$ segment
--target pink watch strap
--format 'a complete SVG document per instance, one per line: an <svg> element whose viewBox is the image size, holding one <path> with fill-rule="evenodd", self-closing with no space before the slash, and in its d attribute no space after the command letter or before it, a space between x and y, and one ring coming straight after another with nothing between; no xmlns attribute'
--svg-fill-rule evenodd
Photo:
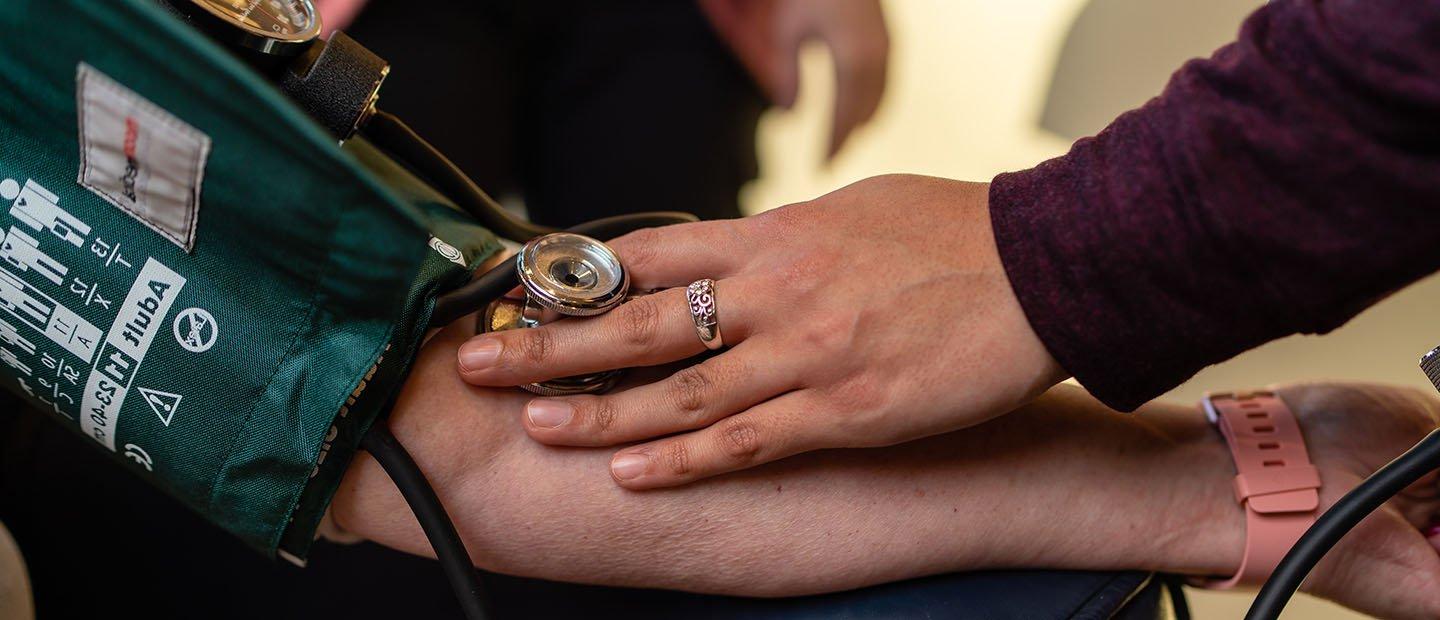
<svg viewBox="0 0 1440 620"><path fill-rule="evenodd" d="M1221 589L1262 584L1290 548L1315 521L1318 504L1319 474L1310 461L1301 431L1293 414L1282 400L1271 391L1259 391L1248 393L1222 393L1206 394L1201 404L1211 422L1216 424L1230 448L1237 470L1233 483L1235 496L1246 512L1246 544L1241 564L1236 574L1228 580L1205 583L1206 587Z"/></svg>

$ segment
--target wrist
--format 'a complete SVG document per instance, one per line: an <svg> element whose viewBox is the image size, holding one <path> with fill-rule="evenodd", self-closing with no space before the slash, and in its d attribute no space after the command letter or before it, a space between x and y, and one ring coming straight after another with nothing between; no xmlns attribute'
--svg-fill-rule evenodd
<svg viewBox="0 0 1440 620"><path fill-rule="evenodd" d="M1055 389L1027 407L966 433L993 432L975 439L981 445L974 457L1006 471L1004 478L1015 505L1011 519L993 523L996 530L958 543L972 551L979 551L979 567L1042 566L1099 570L1150 570L1200 576L1227 576L1238 570L1245 539L1244 513L1233 497L1234 466L1223 438L1198 409L1161 403L1148 405L1134 415L1121 415L1090 400L1078 390ZM1024 445L1010 445L1000 437L1024 437ZM1045 445L1042 451L1026 450L1025 446Z"/></svg>
<svg viewBox="0 0 1440 620"><path fill-rule="evenodd" d="M1224 439L1199 411L1189 410L1189 415L1182 421L1172 450L1161 456L1162 462L1152 470L1163 480L1157 486L1168 484L1170 501L1161 535L1156 537L1152 557L1160 559L1154 569L1171 573L1200 576L1224 577L1236 573L1243 555L1246 537L1245 511L1235 500L1232 483L1236 473L1234 462Z"/></svg>
<svg viewBox="0 0 1440 620"><path fill-rule="evenodd" d="M980 205L977 216L981 218L980 225L991 233L988 239L990 244L984 254L987 270L996 285L1004 290L999 296L1005 309L1003 316L1010 318L1009 324L995 325L996 332L1011 334L1018 352L1017 366L1031 370L1028 384L1025 388L1025 397L1020 403L1028 402L1072 376L1059 362L1031 323L1029 317L1018 296L1015 285L1002 258L999 247L1000 240L996 235L989 206L989 183L973 184L978 190Z"/></svg>

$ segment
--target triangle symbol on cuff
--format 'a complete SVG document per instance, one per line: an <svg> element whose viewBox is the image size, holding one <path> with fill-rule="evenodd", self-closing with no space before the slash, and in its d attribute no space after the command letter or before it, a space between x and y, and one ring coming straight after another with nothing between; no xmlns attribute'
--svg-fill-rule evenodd
<svg viewBox="0 0 1440 620"><path fill-rule="evenodd" d="M164 425L168 427L183 397L177 394L145 388L139 388L139 392L152 410Z"/></svg>

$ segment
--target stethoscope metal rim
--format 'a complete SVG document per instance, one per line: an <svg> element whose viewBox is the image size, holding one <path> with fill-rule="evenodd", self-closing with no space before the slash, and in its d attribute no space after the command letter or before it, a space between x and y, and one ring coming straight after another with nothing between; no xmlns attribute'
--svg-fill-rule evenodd
<svg viewBox="0 0 1440 620"><path fill-rule="evenodd" d="M602 242L580 234L560 232L531 239L517 254L514 268L525 294L523 299L508 294L488 303L477 332L494 332L540 326L542 310L550 310L562 316L585 317L601 314L624 302L629 292L629 277L617 254ZM520 385L522 389L541 396L564 396L601 392L611 389L623 375L623 370L610 370ZM575 281L564 281L567 276Z"/></svg>
<svg viewBox="0 0 1440 620"><path fill-rule="evenodd" d="M624 300L629 288L629 274L614 251L602 242L580 234L564 232L547 235L530 241L517 253L515 266L517 274L530 299L540 306L568 316L586 317L602 314L614 308ZM567 268L582 267L586 276L594 277L594 282L588 285L567 282L554 272Z"/></svg>

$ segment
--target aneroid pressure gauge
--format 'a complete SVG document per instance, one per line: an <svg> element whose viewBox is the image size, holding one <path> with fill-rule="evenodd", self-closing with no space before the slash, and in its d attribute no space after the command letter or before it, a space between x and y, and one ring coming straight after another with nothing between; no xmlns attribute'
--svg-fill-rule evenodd
<svg viewBox="0 0 1440 620"><path fill-rule="evenodd" d="M342 33L336 33L327 40L321 40L321 19L311 0L164 0L174 12L275 82L311 116L341 141L348 139L374 114L380 88L390 69L385 61Z"/></svg>
<svg viewBox="0 0 1440 620"><path fill-rule="evenodd" d="M321 32L321 20L311 0L172 0L171 4L219 42L247 50L263 56L293 57L302 53L318 40Z"/></svg>

